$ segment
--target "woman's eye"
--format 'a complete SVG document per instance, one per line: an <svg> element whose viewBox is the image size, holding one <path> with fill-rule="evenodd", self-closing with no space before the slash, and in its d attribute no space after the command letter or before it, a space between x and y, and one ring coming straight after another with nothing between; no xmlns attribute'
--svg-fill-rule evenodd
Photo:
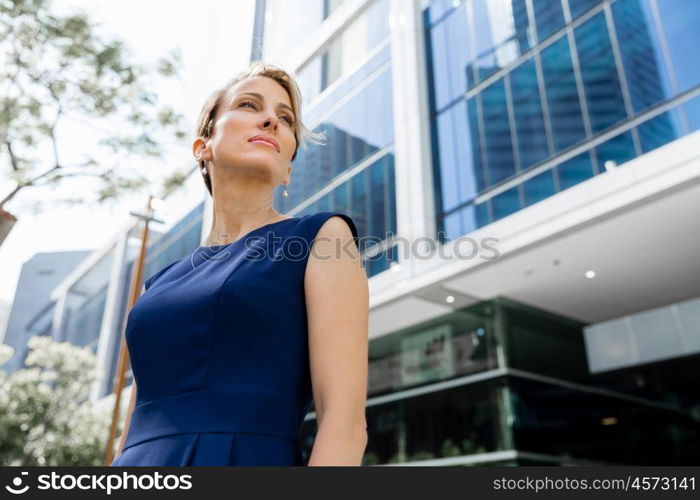
<svg viewBox="0 0 700 500"><path fill-rule="evenodd" d="M248 105L254 109L256 109L256 104L251 101L247 100L243 100L239 102L238 107L241 107L245 105ZM281 117L287 121L289 125L293 125L294 121L294 119L286 115L285 116Z"/></svg>

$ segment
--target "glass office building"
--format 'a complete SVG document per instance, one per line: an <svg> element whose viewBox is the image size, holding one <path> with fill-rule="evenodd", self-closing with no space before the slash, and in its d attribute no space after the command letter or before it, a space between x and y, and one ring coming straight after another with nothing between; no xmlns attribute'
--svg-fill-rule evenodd
<svg viewBox="0 0 700 500"><path fill-rule="evenodd" d="M700 352L700 331L696 297L700 289L698 201L700 181L700 74L693 27L700 22L700 4L675 0L307 0L300 2L257 0L263 22L253 39L258 55L295 73L302 89L306 124L327 134L327 145L301 150L293 166L288 198L276 197L276 205L293 216L319 210L344 210L357 221L371 289L369 382L367 412L369 440L363 463L367 465L580 464L699 464L700 399L687 388ZM303 453L308 460L318 426L312 411L302 430ZM478 257L456 259L462 243L475 241ZM484 257L485 239L498 242L496 259ZM420 256L420 240L436 252ZM672 241L673 257L662 250Z"/></svg>
<svg viewBox="0 0 700 500"><path fill-rule="evenodd" d="M449 1L433 1L424 12L431 98L431 126L435 143L434 156L438 218L448 238L453 238L483 226L606 171L606 162L624 163L698 129L700 122L698 114L700 74L695 28L700 19L700 4L675 0L511 0Z"/></svg>

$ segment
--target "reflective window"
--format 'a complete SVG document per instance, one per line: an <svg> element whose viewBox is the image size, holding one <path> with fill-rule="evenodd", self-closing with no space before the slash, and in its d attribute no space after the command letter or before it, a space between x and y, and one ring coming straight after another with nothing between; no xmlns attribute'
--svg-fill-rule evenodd
<svg viewBox="0 0 700 500"><path fill-rule="evenodd" d="M473 9L473 30L476 47L476 66L479 80L483 80L530 49L532 45L528 35L530 29L525 0L494 1L484 0L473 0L471 4Z"/></svg>
<svg viewBox="0 0 700 500"><path fill-rule="evenodd" d="M295 49L301 46L307 38L322 22L324 18L324 0L308 0L304 2L304 8L300 10L298 4L284 0L266 0L264 40L264 53L265 59L274 62L281 62L290 57Z"/></svg>
<svg viewBox="0 0 700 500"><path fill-rule="evenodd" d="M333 40L322 54L315 58L298 71L298 80L305 100L310 102L326 88L356 67L368 54L374 48L388 36L388 0L374 0L368 8ZM293 9L302 12L294 2L289 2Z"/></svg>
<svg viewBox="0 0 700 500"><path fill-rule="evenodd" d="M427 52L432 73L441 77L433 79L434 87L434 108L440 110L451 101L460 96L470 87L474 85L473 67L470 43L468 34L467 15L466 7L464 3L460 8L452 12L442 21L431 29L430 36L426 36L428 47Z"/></svg>
<svg viewBox="0 0 700 500"><path fill-rule="evenodd" d="M672 62L681 92L693 86L700 84L700 53L698 49L698 26L700 26L700 3L696 1L678 0L657 0L659 12Z"/></svg>
<svg viewBox="0 0 700 500"><path fill-rule="evenodd" d="M632 159L636 156L631 132L625 132L612 138L595 148L595 152L600 173L605 171L605 161L614 161L618 166Z"/></svg>
<svg viewBox="0 0 700 500"><path fill-rule="evenodd" d="M690 132L700 130L700 96L696 96L695 98L691 99L684 104L684 108L687 116L690 127Z"/></svg>
<svg viewBox="0 0 700 500"><path fill-rule="evenodd" d="M521 208L519 192L520 186L515 186L495 196L491 199L493 214L493 219L494 221L511 214L517 211Z"/></svg>
<svg viewBox="0 0 700 500"><path fill-rule="evenodd" d="M445 14L464 4L464 0L432 0L427 11L429 17L427 20L429 24L432 24L439 21Z"/></svg>
<svg viewBox="0 0 700 500"><path fill-rule="evenodd" d="M564 26L564 18L562 6L559 0L533 0L533 7L538 34L538 38L540 42L546 39Z"/></svg>
<svg viewBox="0 0 700 500"><path fill-rule="evenodd" d="M670 82L663 59L660 42L654 23L653 15L647 0L619 0L612 5L612 10L627 83L634 112L644 109L673 95Z"/></svg>
<svg viewBox="0 0 700 500"><path fill-rule="evenodd" d="M383 251L364 260L366 272L368 277L374 276L389 269L392 263L398 263L398 257L396 249L396 246L391 246L385 251Z"/></svg>
<svg viewBox="0 0 700 500"><path fill-rule="evenodd" d="M555 150L560 151L585 138L585 132L580 101L567 37L563 37L542 51L541 58L549 114L553 139Z"/></svg>
<svg viewBox="0 0 700 500"><path fill-rule="evenodd" d="M568 0L570 10L572 19L576 19L581 15L600 4L604 0Z"/></svg>
<svg viewBox="0 0 700 500"><path fill-rule="evenodd" d="M369 165L346 182L340 185L313 203L308 205L302 210L295 214L299 216L324 211L338 211L349 214L355 223L360 238L373 237L373 240L367 240L367 248L361 246L360 251L367 250L369 246L379 241L386 239L389 234L396 234L395 176L394 161L394 153L388 153Z"/></svg>
<svg viewBox="0 0 700 500"><path fill-rule="evenodd" d="M503 78L490 85L479 94L483 111L483 132L486 144L486 154L487 182L489 186L515 174L515 164L514 160L505 89Z"/></svg>
<svg viewBox="0 0 700 500"><path fill-rule="evenodd" d="M676 139L681 136L681 127L679 114L677 109L673 109L645 122L638 127L639 136L643 153L648 152Z"/></svg>
<svg viewBox="0 0 700 500"><path fill-rule="evenodd" d="M450 240L456 239L481 227L477 219L476 208L473 204L453 212L446 216L441 222L441 227L437 230L444 235L437 235L444 237L439 239L443 243Z"/></svg>
<svg viewBox="0 0 700 500"><path fill-rule="evenodd" d="M569 387L514 377L510 379L509 387L514 411L513 430L516 449L555 456L564 456L600 461L606 463L626 463L640 465L663 465L695 463L700 459L699 446L700 442L697 423L685 411L664 409L643 402L632 402L627 399L591 392L585 392Z"/></svg>
<svg viewBox="0 0 700 500"><path fill-rule="evenodd" d="M601 131L625 118L626 114L619 80L605 19L604 13L600 12L580 26L574 31L588 109L593 133Z"/></svg>
<svg viewBox="0 0 700 500"><path fill-rule="evenodd" d="M426 26L430 95L434 119L431 126L436 186L437 222L448 240L470 232L605 171L605 162L613 161L618 165L681 137L690 130L700 130L700 97L694 98L624 132L614 129L612 138L563 162L555 156L624 124L626 120L678 96L674 81L674 73L683 89L700 84L700 69L693 29L700 24L700 7L677 0L617 0L608 2L610 10L602 8L603 0L522 0L452 2L435 0L429 3L431 26ZM533 167L552 160L553 168L475 206L469 203L489 189ZM507 66L510 72L485 86L477 84ZM581 24L566 26L567 11ZM533 51L535 41L547 43L546 47ZM526 6L532 7L529 16L535 25L530 27ZM517 66L512 63L526 56Z"/></svg>
<svg viewBox="0 0 700 500"><path fill-rule="evenodd" d="M590 152L585 152L560 164L556 167L559 180L560 190L566 189L594 176L591 156Z"/></svg>
<svg viewBox="0 0 700 500"><path fill-rule="evenodd" d="M280 191L275 191L275 202L282 212L289 211L317 192L338 175L391 143L393 139L393 114L391 82L391 68L389 67L348 100L338 109L325 118L314 130L323 130L326 134L325 145L309 145L307 149L299 148L292 169L288 191L289 197L283 198Z"/></svg>
<svg viewBox="0 0 700 500"><path fill-rule="evenodd" d="M547 137L542 109L537 75L534 60L529 59L512 71L509 76L513 111L515 122L520 165L520 169L523 170L548 157Z"/></svg>
<svg viewBox="0 0 700 500"><path fill-rule="evenodd" d="M479 189L483 187L482 164L475 164L472 141L476 140L478 145L478 131L475 122L471 122L467 112L467 102L463 100L442 113L437 117L438 139L438 149L435 153L440 166L438 178L441 183L442 210L446 212L463 202L473 198L478 194Z"/></svg>
<svg viewBox="0 0 700 500"><path fill-rule="evenodd" d="M553 169L550 169L528 180L523 183L524 199L524 205L528 206L538 202L556 193L554 181Z"/></svg>

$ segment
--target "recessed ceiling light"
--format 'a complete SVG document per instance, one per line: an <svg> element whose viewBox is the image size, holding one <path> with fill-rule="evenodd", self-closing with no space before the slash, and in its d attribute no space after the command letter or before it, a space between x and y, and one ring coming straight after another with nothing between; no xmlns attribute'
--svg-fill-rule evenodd
<svg viewBox="0 0 700 500"><path fill-rule="evenodd" d="M448 295L445 299L447 303L454 303L455 301L455 297L452 295Z"/></svg>
<svg viewBox="0 0 700 500"><path fill-rule="evenodd" d="M591 279L595 277L596 275L595 271L591 270L587 270L589 271L586 271L585 276L586 278Z"/></svg>

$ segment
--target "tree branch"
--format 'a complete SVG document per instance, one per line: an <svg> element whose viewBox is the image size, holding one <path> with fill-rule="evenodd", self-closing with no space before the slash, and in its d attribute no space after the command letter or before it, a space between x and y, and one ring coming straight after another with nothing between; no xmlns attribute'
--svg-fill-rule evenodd
<svg viewBox="0 0 700 500"><path fill-rule="evenodd" d="M19 171L19 166L16 158L14 154L12 148L10 140L6 140L5 143L9 154L12 167L14 171Z"/></svg>

